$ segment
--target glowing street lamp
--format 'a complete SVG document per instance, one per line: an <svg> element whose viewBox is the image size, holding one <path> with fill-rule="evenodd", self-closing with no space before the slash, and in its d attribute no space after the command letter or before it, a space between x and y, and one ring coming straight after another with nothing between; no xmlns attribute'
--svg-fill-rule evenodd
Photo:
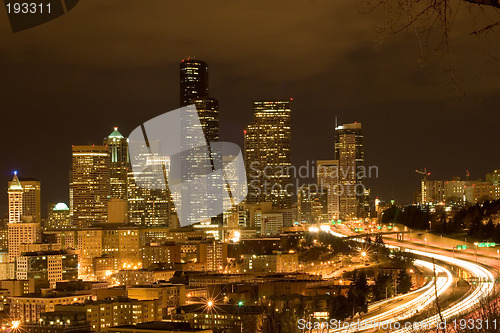
<svg viewBox="0 0 500 333"><path fill-rule="evenodd" d="M12 321L11 325L12 329L16 329L19 328L20 324L20 321Z"/></svg>

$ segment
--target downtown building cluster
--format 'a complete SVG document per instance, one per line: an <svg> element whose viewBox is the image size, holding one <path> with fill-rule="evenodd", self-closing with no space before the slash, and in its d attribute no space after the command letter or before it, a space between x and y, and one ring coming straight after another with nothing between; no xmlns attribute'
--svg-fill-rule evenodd
<svg viewBox="0 0 500 333"><path fill-rule="evenodd" d="M244 130L244 160L247 173L248 194L244 202L226 205L225 213L186 227L180 227L172 195L168 188L154 189L138 185L130 163L128 140L116 127L99 145L72 145L69 203L50 204L47 218L41 218L41 186L38 180L20 178L16 173L8 183L9 212L5 230L0 231L0 244L4 252L0 254L0 290L6 290L5 306L9 308L11 318L22 321L26 328L35 332L76 331L143 332L155 332L163 330L207 332L240 327L246 322L257 327L262 320L260 300L282 294L287 290L312 298L310 288L318 283L319 277L296 273L300 267L298 254L289 245L307 225L369 217L368 191L363 185L364 149L361 123L336 125L332 147L332 159L315 161L315 184L299 185L292 163L292 100L261 100L253 103L253 120ZM207 143L219 141L219 103L209 95L207 63L194 59L186 59L180 63L180 107L195 105ZM152 153L141 157L148 161L168 165L169 159ZM222 299L223 315L206 310L206 305ZM201 207L203 193L191 193L188 199L195 207ZM139 176L154 183L154 175L145 170ZM215 152L213 158L223 158ZM196 162L196 154L189 157Z"/></svg>
<svg viewBox="0 0 500 333"><path fill-rule="evenodd" d="M427 205L445 204L448 205L460 205L481 203L487 200L496 200L500 199L500 169L486 174L485 181L481 179L469 180L468 170L466 180L459 177L454 177L449 180L433 180L429 179L430 173L425 174L421 181L421 185L416 197L416 203Z"/></svg>

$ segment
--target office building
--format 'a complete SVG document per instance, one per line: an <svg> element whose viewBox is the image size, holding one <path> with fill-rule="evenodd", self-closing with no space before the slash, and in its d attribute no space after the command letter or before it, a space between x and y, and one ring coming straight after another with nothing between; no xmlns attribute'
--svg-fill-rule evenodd
<svg viewBox="0 0 500 333"><path fill-rule="evenodd" d="M125 325L108 328L105 332L114 333L163 333L167 332L184 333L213 333L212 329L197 329L192 327L189 323L176 321L174 322L158 321L160 322L152 322L142 323L135 325Z"/></svg>
<svg viewBox="0 0 500 333"><path fill-rule="evenodd" d="M365 212L360 211L363 206L366 200L364 188L362 181L363 173L358 171L364 167L364 156L363 135L361 123L351 123L335 127L335 156L339 163L339 182L341 189L339 198L340 218L344 220L363 216Z"/></svg>
<svg viewBox="0 0 500 333"><path fill-rule="evenodd" d="M127 186L128 170L130 166L128 148L128 140L118 131L118 127L114 127L113 132L108 137L104 139L103 144L109 148L110 159L109 162L109 167L110 197L114 199L118 199L127 200Z"/></svg>
<svg viewBox="0 0 500 333"><path fill-rule="evenodd" d="M90 293L88 294L62 293L58 294L51 292L53 293L41 294L30 294L22 296L11 296L10 317L13 318L22 318L24 323L35 324L39 322L42 313L55 311L57 305L67 305L77 303L83 303L87 300L90 300L92 296Z"/></svg>
<svg viewBox="0 0 500 333"><path fill-rule="evenodd" d="M291 116L290 101L257 101L253 103L253 122L247 126L244 132L244 155L249 187L247 198L247 203L272 202L275 208L291 208L291 196L293 192L293 186L290 173L291 161Z"/></svg>
<svg viewBox="0 0 500 333"><path fill-rule="evenodd" d="M23 222L19 223L8 223L8 245L9 261L14 263L16 259L21 253L20 249L22 245L27 244L34 244L40 242L41 238L41 228L39 223L29 223Z"/></svg>
<svg viewBox="0 0 500 333"><path fill-rule="evenodd" d="M320 190L322 192L326 191L327 201L327 216L328 220L336 220L340 218L340 196L342 188L339 175L339 160L317 160L317 183Z"/></svg>
<svg viewBox="0 0 500 333"><path fill-rule="evenodd" d="M64 251L43 251L39 252L26 252L16 258L16 278L19 280L23 280L36 279L48 281L51 287L55 287L56 282L61 281L73 281L78 279L78 255L73 252L69 253Z"/></svg>
<svg viewBox="0 0 500 333"><path fill-rule="evenodd" d="M55 307L57 311L72 311L85 312L92 331L104 331L110 327L122 325L132 325L145 322L158 321L162 319L161 300L138 300L121 297L116 297L111 299L105 299L97 301L88 301L80 304L60 305Z"/></svg>
<svg viewBox="0 0 500 333"><path fill-rule="evenodd" d="M489 182L496 186L500 186L500 169L497 169L490 173L487 173L486 176L486 182Z"/></svg>
<svg viewBox="0 0 500 333"><path fill-rule="evenodd" d="M105 146L72 146L72 165L70 185L70 213L72 217L73 224L82 227L97 223L106 222L107 216L107 204L110 194L110 159L109 148Z"/></svg>
<svg viewBox="0 0 500 333"><path fill-rule="evenodd" d="M49 205L48 218L46 221L44 226L46 230L59 230L68 229L72 227L71 223L70 210L66 203L60 203Z"/></svg>
<svg viewBox="0 0 500 333"><path fill-rule="evenodd" d="M34 324L23 324L22 326L25 331L32 333L90 333L90 327L86 319L86 315L84 312L70 311L55 311L49 312L41 313L39 322Z"/></svg>
<svg viewBox="0 0 500 333"><path fill-rule="evenodd" d="M208 65L203 61L189 58L183 60L180 64L180 103L181 107L193 104L193 100L207 98L209 97L208 76Z"/></svg>
<svg viewBox="0 0 500 333"><path fill-rule="evenodd" d="M24 192L20 181L17 175L17 172L15 172L12 180L8 182L8 201L9 209L8 213L9 217L9 223L19 223L22 221L23 213L23 196Z"/></svg>
<svg viewBox="0 0 500 333"><path fill-rule="evenodd" d="M159 143L158 141L150 141L149 144L152 150L144 149L138 149L142 153L135 158L142 160L141 164L147 166L151 165L153 168L146 168L141 171L135 170L135 172L129 169L127 192L128 216L129 222L135 224L149 226L169 226L172 212L173 206L169 189L162 186L158 186L158 182L155 165L160 164L165 167L165 180L170 168L170 158L157 155ZM134 176L140 177L143 183L140 187L135 180Z"/></svg>
<svg viewBox="0 0 500 333"><path fill-rule="evenodd" d="M9 189L13 185L15 189L19 184L22 189L22 217L24 217L26 221L37 223L41 223L41 184L38 180L31 178L17 178L17 172L14 179L8 183Z"/></svg>

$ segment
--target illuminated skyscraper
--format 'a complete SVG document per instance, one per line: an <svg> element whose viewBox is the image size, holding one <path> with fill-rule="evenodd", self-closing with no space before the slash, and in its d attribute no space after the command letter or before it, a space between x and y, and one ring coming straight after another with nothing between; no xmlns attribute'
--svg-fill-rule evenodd
<svg viewBox="0 0 500 333"><path fill-rule="evenodd" d="M14 172L13 178L8 184L8 190L9 212L9 223L19 223L22 221L23 213L23 189L21 183L18 178L17 173L18 172Z"/></svg>
<svg viewBox="0 0 500 333"><path fill-rule="evenodd" d="M14 262L19 255L19 248L21 244L31 244L40 240L40 223L24 223L23 218L24 190L18 177L16 171L13 178L9 183L8 191L9 209L8 240L9 261Z"/></svg>
<svg viewBox="0 0 500 333"><path fill-rule="evenodd" d="M21 186L22 190L22 210L21 215L32 222L41 223L41 188L40 181L30 178L18 178L16 174L13 180L8 182L9 189L13 184L14 188L19 186Z"/></svg>
<svg viewBox="0 0 500 333"><path fill-rule="evenodd" d="M351 123L336 127L335 134L335 151L336 157L339 162L339 175L341 188L340 201L340 219L346 219L356 217L362 215L361 208L366 200L365 193L361 177L362 173L358 173L358 168L363 167L364 159L363 134L362 132L361 123Z"/></svg>
<svg viewBox="0 0 500 333"><path fill-rule="evenodd" d="M50 230L56 230L67 229L71 227L70 208L64 203L53 204L49 205L48 219L44 225L45 229Z"/></svg>
<svg viewBox="0 0 500 333"><path fill-rule="evenodd" d="M321 190L327 190L327 215L329 220L335 220L339 219L340 215L340 199L341 187L339 181L339 160L317 160L317 182Z"/></svg>
<svg viewBox="0 0 500 333"><path fill-rule="evenodd" d="M108 146L110 154L110 194L111 198L126 200L127 196L127 181L129 165L128 144L127 139L119 132L117 127L115 127L113 132L106 138L104 140L103 144Z"/></svg>
<svg viewBox="0 0 500 333"><path fill-rule="evenodd" d="M195 104L207 142L214 142L219 141L219 119L218 100L214 99L209 96L208 65L203 61L189 58L184 60L180 64L180 106L183 107L191 104Z"/></svg>
<svg viewBox="0 0 500 333"><path fill-rule="evenodd" d="M106 146L73 146L72 151L72 167L70 185L70 208L73 224L79 226L86 226L98 222L106 222L107 218L107 205L110 195L110 159L109 148Z"/></svg>
<svg viewBox="0 0 500 333"><path fill-rule="evenodd" d="M223 187L208 189L208 183L202 181L199 176L206 175L214 170L216 166L221 165L222 161L221 152L217 151L216 146L209 143L219 141L219 119L218 102L216 99L209 97L208 78L208 65L203 61L188 58L180 63L180 107L195 104L198 115L208 147L208 155L205 147L184 152L182 158L182 180L186 181L198 178L199 182L193 183L193 188L181 198L182 202L181 206L183 211L188 214L187 219L194 223L199 221L200 216L207 217L206 221L211 221L218 224L222 223L222 215L210 219L209 209L206 206L206 192L215 199L219 197ZM189 140L199 140L191 133L197 133L197 129L187 125L183 127L182 134L186 146L190 145Z"/></svg>
<svg viewBox="0 0 500 333"><path fill-rule="evenodd" d="M181 107L193 104L193 100L207 98L209 97L208 78L208 65L203 61L187 58L180 63L180 105Z"/></svg>
<svg viewBox="0 0 500 333"><path fill-rule="evenodd" d="M245 150L245 162L249 186L247 201L249 203L272 202L275 208L291 208L291 202L292 184L289 172L291 165L291 116L290 101L258 101L253 103L254 113L253 123L249 124L244 132Z"/></svg>
<svg viewBox="0 0 500 333"><path fill-rule="evenodd" d="M135 180L133 171L130 168L127 183L128 219L130 223L145 225L153 225L168 226L170 222L171 211L172 207L169 188L164 188L160 189L156 184L158 180L155 170L155 165L160 165L165 166L165 173L169 172L170 160L166 157L161 157L154 153L144 153L136 158L144 159L143 165L151 165L151 169L147 168L142 171L140 175L135 171L136 176L140 176L143 182L149 182L149 186L138 186ZM152 152L158 151L157 147L160 143L149 141Z"/></svg>

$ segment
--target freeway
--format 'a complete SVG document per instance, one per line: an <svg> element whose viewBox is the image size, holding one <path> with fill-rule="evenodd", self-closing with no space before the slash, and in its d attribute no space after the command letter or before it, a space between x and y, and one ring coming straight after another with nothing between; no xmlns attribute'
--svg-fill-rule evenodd
<svg viewBox="0 0 500 333"><path fill-rule="evenodd" d="M429 265L429 261L439 260L452 266L460 267L478 280L478 284L472 291L457 302L444 309L441 314L443 320L447 320L458 317L470 312L478 307L483 297L492 293L494 288L493 282L494 278L492 272L484 267L469 260L450 257L449 253L439 254L443 250L430 247L428 249L427 244L410 243L391 240L387 242L389 247L400 248L413 253L428 260L419 260L415 262L421 265ZM424 290L419 297L409 300L404 304L396 307L392 306L380 314L374 315L369 314L363 319L369 322L373 321L377 322L378 327L383 327L384 324L395 323L411 317L415 314L415 310L411 310L414 306L417 310L421 310L430 305L435 299L435 294L428 291L434 291L433 287L426 290L424 285ZM438 277L436 284L438 295L450 287L453 280L450 272L445 267L435 264L436 272L445 273L447 278ZM352 232L345 224L335 229L329 231L334 235L340 237L346 237L353 236ZM441 319L439 315L435 314L421 321L420 324L426 327L434 327ZM402 328L394 331L400 333L414 331L411 329ZM343 332L352 331L352 329L344 330L338 329L329 331L334 332ZM362 330L375 328L374 327L363 327Z"/></svg>

